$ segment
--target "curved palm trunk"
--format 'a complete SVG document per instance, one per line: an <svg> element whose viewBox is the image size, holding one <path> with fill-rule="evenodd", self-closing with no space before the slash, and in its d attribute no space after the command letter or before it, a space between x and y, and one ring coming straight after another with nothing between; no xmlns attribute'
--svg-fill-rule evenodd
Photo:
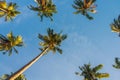
<svg viewBox="0 0 120 80"><path fill-rule="evenodd" d="M47 52L49 49L49 47L48 47L44 50L37 56L24 66L20 69L17 71L6 80L14 80L25 71L30 67L37 61L46 53L47 53Z"/></svg>

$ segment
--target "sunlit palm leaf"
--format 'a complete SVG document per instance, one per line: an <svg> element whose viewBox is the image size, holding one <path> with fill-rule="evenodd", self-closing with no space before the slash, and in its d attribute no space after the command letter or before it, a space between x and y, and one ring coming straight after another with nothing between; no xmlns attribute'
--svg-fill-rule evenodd
<svg viewBox="0 0 120 80"><path fill-rule="evenodd" d="M24 74L21 74L20 76L15 79L16 80L28 80L26 79Z"/></svg>
<svg viewBox="0 0 120 80"><path fill-rule="evenodd" d="M101 63L100 65L96 66L92 69L95 73L96 72L104 67L103 66Z"/></svg>
<svg viewBox="0 0 120 80"><path fill-rule="evenodd" d="M95 77L100 78L98 79L103 78L108 78L110 75L107 73L101 73L103 74L99 73L96 73Z"/></svg>
<svg viewBox="0 0 120 80"><path fill-rule="evenodd" d="M0 10L0 17L3 17L5 14L5 12L1 12Z"/></svg>

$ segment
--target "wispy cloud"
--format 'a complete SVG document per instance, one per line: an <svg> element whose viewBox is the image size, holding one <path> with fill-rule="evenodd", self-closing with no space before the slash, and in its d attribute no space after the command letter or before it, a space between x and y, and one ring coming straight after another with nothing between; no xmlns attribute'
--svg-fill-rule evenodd
<svg viewBox="0 0 120 80"><path fill-rule="evenodd" d="M27 19L31 16L33 15L29 9L28 10L27 6L23 6L20 11L22 13L20 14L16 17L14 21L16 21L14 22L18 24L21 23L21 21Z"/></svg>
<svg viewBox="0 0 120 80"><path fill-rule="evenodd" d="M0 63L1 71L1 72L5 72L2 74L0 74L1 75L9 73L7 74L9 74L11 70L12 72L12 69L3 63Z"/></svg>

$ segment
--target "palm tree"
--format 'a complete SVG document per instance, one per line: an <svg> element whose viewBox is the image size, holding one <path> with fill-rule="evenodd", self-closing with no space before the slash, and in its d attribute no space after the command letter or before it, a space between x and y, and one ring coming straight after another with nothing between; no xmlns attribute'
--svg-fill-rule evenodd
<svg viewBox="0 0 120 80"><path fill-rule="evenodd" d="M115 64L113 66L114 68L119 69L120 69L120 58L116 57L115 60Z"/></svg>
<svg viewBox="0 0 120 80"><path fill-rule="evenodd" d="M111 27L112 32L115 32L119 34L119 38L120 36L120 16L119 14L118 19L114 19L114 22L110 25Z"/></svg>
<svg viewBox="0 0 120 80"><path fill-rule="evenodd" d="M13 50L17 53L18 53L17 49L14 47L18 46L16 47L22 47L23 45L23 41L21 36L15 36L17 37L13 36L12 32L11 32L7 34L7 37L6 37L1 34L0 35L0 51L3 51L3 55L4 54L8 52L10 57L10 55L11 55Z"/></svg>
<svg viewBox="0 0 120 80"><path fill-rule="evenodd" d="M55 33L53 29L48 28L47 33L49 34L42 36L44 35L39 34L38 37L41 41L42 39L42 42L40 42L41 47L42 46L41 50L43 51L39 54L37 54L39 55L34 58L24 66L13 74L13 75L9 77L9 80L14 80L15 79L26 70L37 61L44 55L49 51L57 52L55 51L57 51L61 54L62 54L62 50L59 48L62 41L66 39L68 37L66 35L62 35L60 31L60 33Z"/></svg>
<svg viewBox="0 0 120 80"><path fill-rule="evenodd" d="M16 80L28 80L26 79L24 74L22 74L15 79ZM1 76L0 79L1 80L5 80L11 75L7 74L5 74Z"/></svg>
<svg viewBox="0 0 120 80"><path fill-rule="evenodd" d="M109 74L107 73L101 73L97 71L99 70L104 66L101 64L92 68L91 69L91 65L89 64L84 64L84 66L78 68L82 71L81 73L77 72L76 71L76 75L83 76L84 76L84 80L99 80L97 79L109 77Z"/></svg>
<svg viewBox="0 0 120 80"><path fill-rule="evenodd" d="M78 10L77 11L73 13L75 14L79 14L80 13L85 16L90 20L92 20L94 18L88 14L88 12L95 13L96 13L96 9L95 11L96 6L94 4L96 0L83 0L85 1L81 0L75 0L74 3L74 5L72 5L74 9Z"/></svg>
<svg viewBox="0 0 120 80"><path fill-rule="evenodd" d="M11 2L7 4L5 0L1 1L0 2L0 17L5 17L5 21L9 21L14 19L13 18L17 16L19 13L20 15L20 12L16 10L18 6L16 5L18 4L14 3Z"/></svg>
<svg viewBox="0 0 120 80"><path fill-rule="evenodd" d="M50 18L51 21L53 21L53 18L52 17L54 13L57 13L56 9L56 5L54 4L53 4L52 0L35 0L36 4L37 2L37 7L35 7L31 5L28 7L30 9L34 11L38 12L38 16L40 16L42 22L43 18L43 17Z"/></svg>

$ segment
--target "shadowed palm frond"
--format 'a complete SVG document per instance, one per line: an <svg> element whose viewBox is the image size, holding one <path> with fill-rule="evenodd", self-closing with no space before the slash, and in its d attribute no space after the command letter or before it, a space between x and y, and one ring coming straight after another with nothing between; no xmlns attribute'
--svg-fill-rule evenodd
<svg viewBox="0 0 120 80"><path fill-rule="evenodd" d="M52 0L36 0L37 4L38 4L37 7L35 7L31 5L28 7L30 9L34 11L38 12L38 16L40 16L42 22L43 18L43 17L50 18L51 21L53 21L52 17L54 13L57 13L56 9L56 5L52 3ZM43 3L43 1L44 1L44 2Z"/></svg>
<svg viewBox="0 0 120 80"><path fill-rule="evenodd" d="M62 33L55 33L53 29L48 28L47 33L47 35L44 35L44 36L40 34L38 36L39 39L43 41L39 43L41 44L40 45L43 47L39 49L42 50L43 50L48 47L49 49L50 50L54 52L58 51L61 55L62 53L62 49L59 48L59 47L63 40L64 40L68 37L65 35L60 34Z"/></svg>
<svg viewBox="0 0 120 80"><path fill-rule="evenodd" d="M119 69L120 69L120 58L117 58L116 56L115 60L115 64L113 66L114 68Z"/></svg>

